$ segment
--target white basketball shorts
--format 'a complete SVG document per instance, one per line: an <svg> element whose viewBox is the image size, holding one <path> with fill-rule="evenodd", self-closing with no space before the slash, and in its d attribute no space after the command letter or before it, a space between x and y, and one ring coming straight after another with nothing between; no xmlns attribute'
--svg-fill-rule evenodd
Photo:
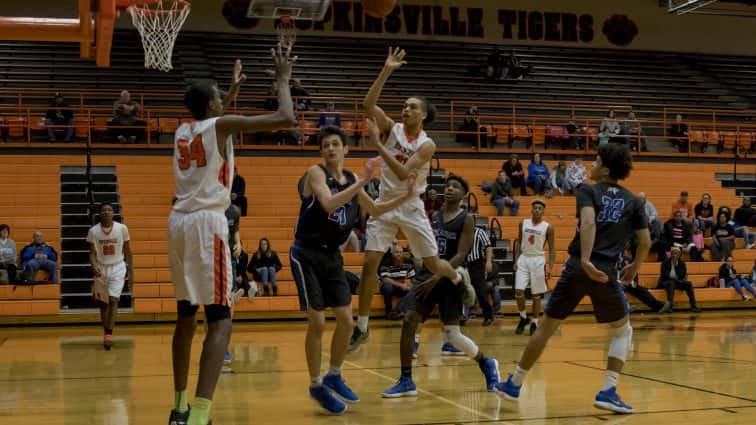
<svg viewBox="0 0 756 425"><path fill-rule="evenodd" d="M545 276L545 270L546 260L544 256L531 256L519 255L517 262L517 270L515 273L515 290L525 290L530 283L531 294L542 294L548 291Z"/></svg>
<svg viewBox="0 0 756 425"><path fill-rule="evenodd" d="M367 237L366 250L384 252L388 250L400 229L407 239L414 256L421 258L433 257L438 255L437 243L429 221L424 210L422 199L418 198L413 201L408 201L397 208L378 217L370 217L367 223Z"/></svg>
<svg viewBox="0 0 756 425"><path fill-rule="evenodd" d="M127 270L126 263L122 261L111 265L96 265L101 275L94 278L94 283L93 292L96 300L108 303L108 297L120 298L125 284L125 279Z"/></svg>
<svg viewBox="0 0 756 425"><path fill-rule="evenodd" d="M168 249L172 280L175 286L175 294L178 301L187 300L193 305L209 305L214 304L229 305L233 280L230 249L228 245L228 224L223 211L201 210L189 213L172 212L169 218L168 229Z"/></svg>

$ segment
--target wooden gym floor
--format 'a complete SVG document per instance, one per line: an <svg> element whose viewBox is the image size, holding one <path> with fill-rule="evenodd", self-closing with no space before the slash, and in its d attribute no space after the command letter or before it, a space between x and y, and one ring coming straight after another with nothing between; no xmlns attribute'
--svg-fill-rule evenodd
<svg viewBox="0 0 756 425"><path fill-rule="evenodd" d="M438 322L432 319L422 333L420 353L414 373L420 394L416 399L383 400L379 393L392 385L399 372L398 344L400 331L398 322L372 321L371 341L346 361L344 376L362 400L341 417L325 416L307 396L308 379L303 351L304 322L236 323L231 348L234 359L231 369L222 375L215 398L212 417L216 425L255 424L467 424L479 423L546 424L753 424L756 418L756 311L721 311L692 316L683 312L668 316L634 314L634 348L620 381L620 395L637 410L633 416L610 415L591 407L593 398L602 382L607 333L587 315L574 316L561 329L527 379L518 408L485 391L482 375L475 363L464 358L445 359L440 356L441 337ZM115 348L107 353L102 348L99 327L25 328L0 328L0 417L5 425L165 424L173 401L170 348L172 327L168 325L123 326L116 329ZM484 329L475 319L462 329L488 354L500 360L502 377L511 370L528 337L513 335L515 317L509 316ZM194 346L190 390L194 389L203 329L199 327Z"/></svg>

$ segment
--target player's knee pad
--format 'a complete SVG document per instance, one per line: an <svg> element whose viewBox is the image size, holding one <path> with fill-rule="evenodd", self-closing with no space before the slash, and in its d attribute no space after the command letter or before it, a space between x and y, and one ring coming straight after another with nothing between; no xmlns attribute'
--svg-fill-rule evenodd
<svg viewBox="0 0 756 425"><path fill-rule="evenodd" d="M214 304L210 305L205 305L205 316L208 323L213 323L222 320L231 318L230 307L218 304Z"/></svg>
<svg viewBox="0 0 756 425"><path fill-rule="evenodd" d="M610 344L607 356L616 358L624 362L630 349L632 342L633 329L628 320L625 324L618 327L610 328L609 334L612 338Z"/></svg>
<svg viewBox="0 0 756 425"><path fill-rule="evenodd" d="M476 344L468 337L461 333L460 326L456 325L444 325L443 330L446 340L472 358L473 358L477 355L479 350Z"/></svg>
<svg viewBox="0 0 756 425"><path fill-rule="evenodd" d="M177 302L177 312L179 316L184 317L190 317L195 316L198 309L198 305L192 305L189 301L183 300Z"/></svg>

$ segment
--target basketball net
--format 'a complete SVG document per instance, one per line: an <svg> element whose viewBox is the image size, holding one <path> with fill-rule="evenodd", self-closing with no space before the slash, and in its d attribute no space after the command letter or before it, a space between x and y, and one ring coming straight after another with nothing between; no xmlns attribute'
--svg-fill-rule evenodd
<svg viewBox="0 0 756 425"><path fill-rule="evenodd" d="M296 28L293 19L289 16L281 16L275 28L278 35L278 41L281 46L285 48L288 46L293 46L296 40Z"/></svg>
<svg viewBox="0 0 756 425"><path fill-rule="evenodd" d="M190 4L184 0L148 0L141 4L131 6L127 9L132 18L133 25L137 28L140 34L144 51L144 64L145 68L157 69L166 72L172 70L172 53L177 36L189 13L191 8Z"/></svg>

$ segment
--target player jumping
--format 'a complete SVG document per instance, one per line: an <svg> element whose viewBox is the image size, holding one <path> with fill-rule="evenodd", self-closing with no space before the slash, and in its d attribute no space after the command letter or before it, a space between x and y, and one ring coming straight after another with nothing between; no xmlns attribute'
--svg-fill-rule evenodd
<svg viewBox="0 0 756 425"><path fill-rule="evenodd" d="M647 219L643 205L631 192L616 183L627 178L632 168L632 158L626 146L615 144L601 145L591 171L591 177L597 184L580 186L576 195L579 226L575 236L568 249L569 257L546 308L545 317L535 333L529 340L517 367L507 380L494 386L496 393L511 400L517 400L526 375L542 353L548 341L564 319L571 314L584 296L588 295L591 299L597 321L609 325L610 342L604 385L595 397L594 407L618 413L633 413L633 408L622 401L616 391L617 382L632 341L632 334L622 282L629 282L638 272L648 253L650 242ZM634 262L623 269L621 281L615 279L617 264L629 240L635 234L637 245Z"/></svg>

